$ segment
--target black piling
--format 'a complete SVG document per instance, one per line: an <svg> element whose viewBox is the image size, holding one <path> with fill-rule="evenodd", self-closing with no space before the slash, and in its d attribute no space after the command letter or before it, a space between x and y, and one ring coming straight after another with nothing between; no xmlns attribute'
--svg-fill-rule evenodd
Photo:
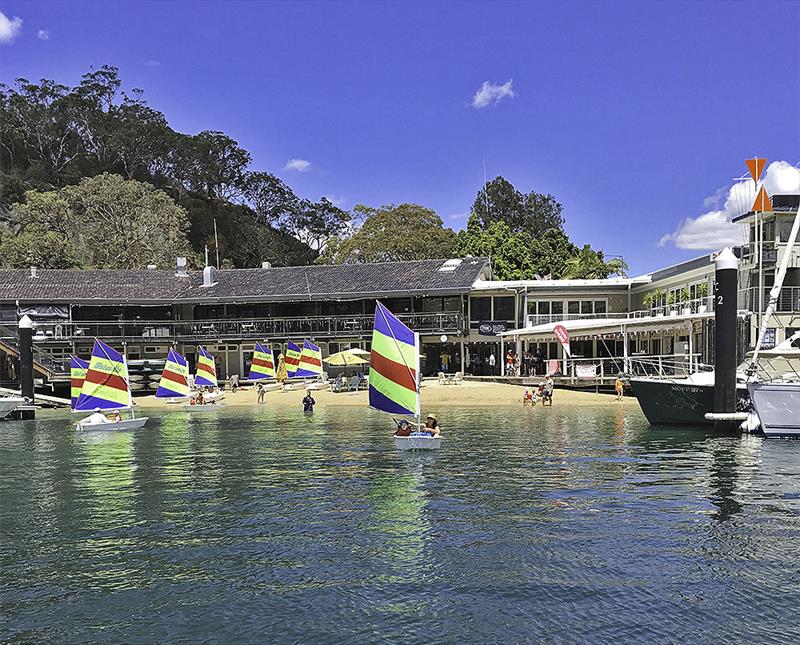
<svg viewBox="0 0 800 645"><path fill-rule="evenodd" d="M33 345L32 347L33 327L33 322L26 314L20 319L18 327L20 367L19 371L21 392L21 396L30 400L30 404L24 406L20 413L21 419L35 419L34 398Z"/></svg>
<svg viewBox="0 0 800 645"><path fill-rule="evenodd" d="M726 247L718 255L715 261L714 303L715 309L715 329L714 333L715 351L715 371L714 412L730 414L736 411L736 391L737 287L738 261L731 249ZM729 432L736 429L736 422L732 420L715 420L715 430Z"/></svg>

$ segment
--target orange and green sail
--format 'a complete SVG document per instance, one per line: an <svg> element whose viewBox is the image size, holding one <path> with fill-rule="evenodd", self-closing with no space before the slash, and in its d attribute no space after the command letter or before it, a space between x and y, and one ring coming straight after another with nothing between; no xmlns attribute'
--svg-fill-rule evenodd
<svg viewBox="0 0 800 645"><path fill-rule="evenodd" d="M275 367L271 348L265 347L259 343L256 343L248 378L251 380L260 380L270 378L275 378Z"/></svg>
<svg viewBox="0 0 800 645"><path fill-rule="evenodd" d="M96 338L93 348L87 371L81 387L80 395L74 406L74 411L92 411L97 408L104 410L124 409L131 407L131 396L128 381L127 365L124 356L119 352Z"/></svg>
<svg viewBox="0 0 800 645"><path fill-rule="evenodd" d="M90 363L75 356L70 356L70 370L71 392L71 407L74 409L81 392L82 386Z"/></svg>
<svg viewBox="0 0 800 645"><path fill-rule="evenodd" d="M188 363L185 357L173 349L170 348L155 396L161 398L179 398L188 397L190 393L189 382L188 384L189 370Z"/></svg>
<svg viewBox="0 0 800 645"><path fill-rule="evenodd" d="M372 341L369 380L369 406L389 413L412 415L419 418L420 403L417 373L419 361L419 337L391 313L385 306L377 301Z"/></svg>
<svg viewBox="0 0 800 645"><path fill-rule="evenodd" d="M301 348L292 342L287 342L287 347L285 357L285 364L287 372L287 376L291 378L295 377L299 366L301 354Z"/></svg>
<svg viewBox="0 0 800 645"><path fill-rule="evenodd" d="M214 357L201 346L198 349L198 353L196 365L195 385L206 387L209 386L214 387L218 386Z"/></svg>
<svg viewBox="0 0 800 645"><path fill-rule="evenodd" d="M322 375L322 356L320 347L305 339L299 361L298 368L294 375L296 377L318 377Z"/></svg>

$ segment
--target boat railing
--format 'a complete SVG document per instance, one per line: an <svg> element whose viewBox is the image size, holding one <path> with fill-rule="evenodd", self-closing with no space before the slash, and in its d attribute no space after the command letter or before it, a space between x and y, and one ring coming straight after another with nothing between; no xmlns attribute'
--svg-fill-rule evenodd
<svg viewBox="0 0 800 645"><path fill-rule="evenodd" d="M561 361L559 376L569 379L574 382L587 381L609 381L621 374L626 378L640 377L661 378L684 378L699 371L710 371L714 368L701 363L701 353L687 354L678 355L645 355L624 357L620 356L612 357L578 358L567 359L566 365Z"/></svg>

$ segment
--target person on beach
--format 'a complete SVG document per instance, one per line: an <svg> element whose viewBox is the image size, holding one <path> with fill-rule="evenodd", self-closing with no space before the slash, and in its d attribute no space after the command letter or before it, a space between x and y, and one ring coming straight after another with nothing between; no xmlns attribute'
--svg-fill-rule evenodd
<svg viewBox="0 0 800 645"><path fill-rule="evenodd" d="M616 396L617 400L622 400L624 396L624 383L623 378L621 372L617 377L615 381L615 388Z"/></svg>
<svg viewBox="0 0 800 645"><path fill-rule="evenodd" d="M258 399L257 400L259 404L263 404L264 403L265 393L265 389L263 383L259 382L257 386Z"/></svg>
<svg viewBox="0 0 800 645"><path fill-rule="evenodd" d="M441 367L442 371L447 372L449 371L449 365L450 355L444 350L440 356Z"/></svg>
<svg viewBox="0 0 800 645"><path fill-rule="evenodd" d="M441 431L435 416L433 413L429 413L426 419L425 428L424 426L423 432L427 432L431 436L438 436Z"/></svg>
<svg viewBox="0 0 800 645"><path fill-rule="evenodd" d="M506 357L506 376L514 376L515 367L515 357L513 351L509 350Z"/></svg>
<svg viewBox="0 0 800 645"><path fill-rule="evenodd" d="M410 424L407 420L403 419L397 425L395 436L399 436L404 437L410 436L412 431Z"/></svg>
<svg viewBox="0 0 800 645"><path fill-rule="evenodd" d="M306 395L302 401L304 408L304 413L313 413L313 409L316 402L315 401L311 394L311 390L307 390Z"/></svg>

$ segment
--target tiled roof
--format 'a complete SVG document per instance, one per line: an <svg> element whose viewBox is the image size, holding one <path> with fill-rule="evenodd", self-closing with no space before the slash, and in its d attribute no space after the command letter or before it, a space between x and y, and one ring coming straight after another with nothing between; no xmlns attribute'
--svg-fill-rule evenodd
<svg viewBox="0 0 800 645"><path fill-rule="evenodd" d="M156 270L39 270L34 278L29 270L0 270L0 301L72 303L141 303L266 301L324 299L350 299L375 296L440 295L466 293L488 264L487 258L465 258L453 271L439 271L445 260L423 260L336 266L330 265L213 271L213 286L203 287L203 272L191 272L185 277L177 277L174 271Z"/></svg>

